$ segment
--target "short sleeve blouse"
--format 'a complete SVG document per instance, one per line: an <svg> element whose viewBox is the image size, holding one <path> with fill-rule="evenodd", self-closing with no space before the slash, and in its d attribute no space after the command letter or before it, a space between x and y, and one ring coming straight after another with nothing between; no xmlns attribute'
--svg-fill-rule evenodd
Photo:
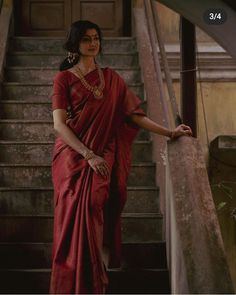
<svg viewBox="0 0 236 295"><path fill-rule="evenodd" d="M52 108L53 110L58 109L63 109L67 110L69 99L69 86L67 77L63 71L58 73L57 73L55 77L54 76L53 86L53 90L51 98L52 98Z"/></svg>

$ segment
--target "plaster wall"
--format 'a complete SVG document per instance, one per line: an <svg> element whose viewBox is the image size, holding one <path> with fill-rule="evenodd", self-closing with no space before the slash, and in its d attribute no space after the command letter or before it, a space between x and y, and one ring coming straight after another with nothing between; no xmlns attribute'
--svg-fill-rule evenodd
<svg viewBox="0 0 236 295"><path fill-rule="evenodd" d="M208 139L209 143L215 138L220 135L226 135L235 134L236 130L236 117L235 113L236 107L236 84L234 81L228 82L222 81L212 81L206 82L198 82L197 93L197 105L198 107L197 112L198 116L197 120L198 132L198 137L203 147L205 159L208 164L209 155L208 150ZM175 80L174 87L176 96L179 107L181 110L180 99L180 82ZM205 117L204 114L204 109L205 111Z"/></svg>
<svg viewBox="0 0 236 295"><path fill-rule="evenodd" d="M179 14L176 13L159 2L156 4L158 9L158 13L161 25L161 28L164 33L164 39L166 43L174 43L179 42L179 18L180 20ZM204 32L201 29L197 28L196 33L196 35L197 41L202 42L213 42L215 41Z"/></svg>

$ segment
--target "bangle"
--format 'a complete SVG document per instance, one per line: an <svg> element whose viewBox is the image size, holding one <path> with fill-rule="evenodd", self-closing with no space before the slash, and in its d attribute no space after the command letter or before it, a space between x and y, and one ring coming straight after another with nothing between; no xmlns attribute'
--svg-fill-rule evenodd
<svg viewBox="0 0 236 295"><path fill-rule="evenodd" d="M84 158L85 160L89 160L93 158L95 154L94 153L92 150L88 150L85 155Z"/></svg>

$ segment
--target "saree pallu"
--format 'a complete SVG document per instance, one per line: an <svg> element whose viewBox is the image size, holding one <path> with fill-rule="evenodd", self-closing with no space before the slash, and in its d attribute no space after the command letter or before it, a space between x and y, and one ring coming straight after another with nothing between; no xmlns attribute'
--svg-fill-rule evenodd
<svg viewBox="0 0 236 295"><path fill-rule="evenodd" d="M51 284L50 282L50 293L83 294L94 293L103 294L108 282L106 271L102 257L102 250L105 245L110 250L109 267L119 267L121 255L121 213L127 199L126 187L131 161L130 149L138 128L129 121L129 115L134 114L145 115L140 106L140 99L129 90L121 77L113 70L106 67L103 71L105 82L103 98L97 99L83 86L77 76L68 71L59 72L54 79L52 101L52 109L64 109L68 111L67 125L86 146L107 161L109 168L109 177L105 178L95 173L84 158L69 146L59 136L55 142L52 160L52 177L54 189L54 223ZM99 73L95 70L86 75L86 80L92 85L99 85Z"/></svg>

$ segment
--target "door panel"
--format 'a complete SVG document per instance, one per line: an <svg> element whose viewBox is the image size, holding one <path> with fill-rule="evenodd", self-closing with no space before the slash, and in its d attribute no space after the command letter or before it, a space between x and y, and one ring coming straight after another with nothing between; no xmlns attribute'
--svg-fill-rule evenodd
<svg viewBox="0 0 236 295"><path fill-rule="evenodd" d="M61 1L57 0L21 0L19 4L18 17L16 18L18 22L17 26L19 27L18 34L21 35L46 36L59 36L63 35L69 26L71 22L71 16L70 18L71 10L71 1L67 1L65 0Z"/></svg>
<svg viewBox="0 0 236 295"><path fill-rule="evenodd" d="M96 23L101 27L104 36L121 36L123 33L123 0L15 0L14 4L15 6L15 30L17 35L46 36L65 36L67 30L72 22L80 19L85 20L89 20Z"/></svg>
<svg viewBox="0 0 236 295"><path fill-rule="evenodd" d="M109 36L115 36L122 35L122 1L118 0L97 1L89 0L80 1L80 19L86 20L84 19L90 20L96 23L100 26L102 30L104 35Z"/></svg>

